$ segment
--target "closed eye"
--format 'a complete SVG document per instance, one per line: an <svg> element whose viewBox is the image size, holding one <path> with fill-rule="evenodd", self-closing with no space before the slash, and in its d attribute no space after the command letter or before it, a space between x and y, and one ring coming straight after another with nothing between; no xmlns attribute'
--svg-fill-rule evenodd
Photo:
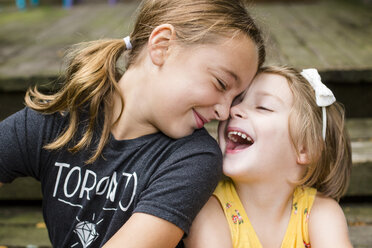
<svg viewBox="0 0 372 248"><path fill-rule="evenodd" d="M271 112L273 112L273 110L267 108L262 106L257 106L256 108L260 110Z"/></svg>
<svg viewBox="0 0 372 248"><path fill-rule="evenodd" d="M226 84L224 82L217 78L218 83L223 90L226 90L227 88Z"/></svg>

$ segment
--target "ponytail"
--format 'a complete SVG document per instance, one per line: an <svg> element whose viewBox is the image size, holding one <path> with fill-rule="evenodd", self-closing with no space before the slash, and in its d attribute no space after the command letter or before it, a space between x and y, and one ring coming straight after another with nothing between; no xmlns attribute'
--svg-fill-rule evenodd
<svg viewBox="0 0 372 248"><path fill-rule="evenodd" d="M90 42L80 43L76 45L68 52L67 56L70 62L67 68L66 75L65 84L57 93L50 95L46 95L42 93L36 88L31 88L26 92L25 101L27 106L35 110L45 114L62 113L67 112L69 115L69 123L66 129L51 143L47 144L44 148L52 150L61 148L71 142L75 137L76 131L79 126L80 118L83 111L88 111L89 118L86 126L80 139L67 149L71 152L74 153L91 145L94 132L98 130L97 126L99 125L100 113L103 109L104 115L104 120L102 124L102 130L98 144L93 154L86 163L93 163L100 155L105 144L107 143L112 126L116 124L122 113L124 106L124 99L118 88L117 82L120 76L117 70L116 65L117 61L126 49L125 43L121 40L101 40ZM117 93L121 99L121 111L119 116L113 123L113 99Z"/></svg>

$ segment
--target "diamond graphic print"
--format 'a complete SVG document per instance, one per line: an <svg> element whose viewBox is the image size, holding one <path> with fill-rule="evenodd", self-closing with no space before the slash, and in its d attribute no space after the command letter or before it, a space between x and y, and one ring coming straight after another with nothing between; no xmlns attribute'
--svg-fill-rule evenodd
<svg viewBox="0 0 372 248"><path fill-rule="evenodd" d="M78 236L84 248L88 247L93 241L97 239L99 235L96 231L96 224L91 223L87 221L82 221L84 222L79 222L76 226L74 231Z"/></svg>

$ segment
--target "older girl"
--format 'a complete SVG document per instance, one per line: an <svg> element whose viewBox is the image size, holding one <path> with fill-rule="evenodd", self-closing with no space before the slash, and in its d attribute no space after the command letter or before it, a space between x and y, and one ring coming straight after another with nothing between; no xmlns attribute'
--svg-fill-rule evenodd
<svg viewBox="0 0 372 248"><path fill-rule="evenodd" d="M107 242L106 247L175 247L183 235L188 233L192 220L207 200L220 179L222 157L218 145L202 126L210 121L227 119L232 100L246 88L264 60L265 52L260 32L240 0L145 0L142 4L132 34L124 39L102 40L80 44L70 53L71 61L67 70L65 83L61 90L52 95L45 95L36 90L28 90L26 97L27 107L0 123L0 182L7 183L20 176L32 176L41 181L43 196L43 213L53 247L101 247ZM128 59L125 73L121 75L118 60L124 52Z"/></svg>

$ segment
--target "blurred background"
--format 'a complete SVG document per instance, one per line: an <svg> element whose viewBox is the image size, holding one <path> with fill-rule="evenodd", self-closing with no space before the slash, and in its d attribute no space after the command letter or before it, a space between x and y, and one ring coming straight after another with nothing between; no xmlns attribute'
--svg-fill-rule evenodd
<svg viewBox="0 0 372 248"><path fill-rule="evenodd" d="M281 64L293 66L299 69L314 67L319 70L324 83L333 90L337 99L345 105L347 120L347 127L352 140L353 166L351 182L346 196L341 199L341 204L347 217L353 247L372 247L372 0L251 0L250 11L264 31L268 54L266 64ZM44 91L54 91L63 81L63 55L70 45L80 42L104 38L121 38L130 34L139 0L132 0L0 0L0 121L8 116L24 107L23 97L27 88L33 85L39 85ZM40 184L32 178L19 178L14 183L0 187L0 247L51 247L42 217ZM207 130L216 138L216 122L208 123Z"/></svg>

